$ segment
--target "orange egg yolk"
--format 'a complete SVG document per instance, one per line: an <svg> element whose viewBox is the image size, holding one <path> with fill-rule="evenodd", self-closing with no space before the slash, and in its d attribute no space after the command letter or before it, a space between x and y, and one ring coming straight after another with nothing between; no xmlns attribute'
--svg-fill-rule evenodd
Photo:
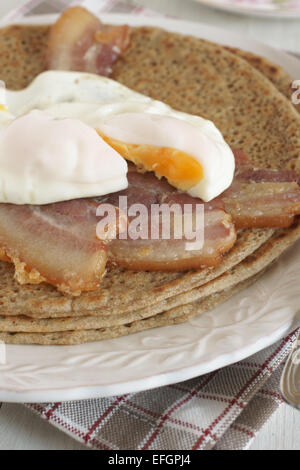
<svg viewBox="0 0 300 470"><path fill-rule="evenodd" d="M149 145L128 144L123 142L103 135L98 131L98 133L106 142L124 158L134 163L141 168L147 171L153 171L159 178L164 177L174 186L183 190L188 190L197 184L203 177L203 169L200 163L194 158L188 154L182 151L167 147L160 147Z"/></svg>

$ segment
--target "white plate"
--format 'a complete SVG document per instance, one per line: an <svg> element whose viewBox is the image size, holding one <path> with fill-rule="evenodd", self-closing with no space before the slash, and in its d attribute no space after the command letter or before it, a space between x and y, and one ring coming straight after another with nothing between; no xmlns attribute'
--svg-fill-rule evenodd
<svg viewBox="0 0 300 470"><path fill-rule="evenodd" d="M241 14L268 18L287 19L294 19L300 17L300 1L290 0L225 0L193 0L206 6L231 12Z"/></svg>
<svg viewBox="0 0 300 470"><path fill-rule="evenodd" d="M270 271L252 286L212 311L181 325L159 328L116 339L76 346L28 346L7 345L6 350L6 363L0 366L0 401L29 402L57 401L107 396L143 390L181 381L209 372L245 358L270 345L287 333L295 322L299 307L300 243L298 243L275 264ZM121 15L103 15L102 20L113 23L128 23L132 25L150 24L186 34L190 34L230 45L240 47L265 56L284 67L295 78L300 77L300 62L296 59L257 42L218 29L195 23L153 18L145 18ZM54 20L53 15L49 16L26 18L25 23L46 23Z"/></svg>

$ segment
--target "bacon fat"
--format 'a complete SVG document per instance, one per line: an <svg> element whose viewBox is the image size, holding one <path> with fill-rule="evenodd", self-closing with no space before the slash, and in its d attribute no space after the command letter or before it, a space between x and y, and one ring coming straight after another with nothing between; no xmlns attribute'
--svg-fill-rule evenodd
<svg viewBox="0 0 300 470"><path fill-rule="evenodd" d="M95 16L84 8L76 6L67 9L60 16L56 23L52 26L50 31L46 59L48 69L55 70L68 70L85 72L108 76L111 74L113 65L130 44L130 29L127 25L117 26L113 26L103 25L101 21Z"/></svg>
<svg viewBox="0 0 300 470"><path fill-rule="evenodd" d="M298 185L299 176L296 172L285 170L262 169L254 166L247 157L241 150L234 150L236 165L236 172L234 180L231 186L220 196L216 199L223 201L226 212L232 215L236 228L248 228L287 227L292 224L296 215L300 214L300 189Z"/></svg>
<svg viewBox="0 0 300 470"><path fill-rule="evenodd" d="M75 295L86 290L92 290L98 287L105 271L107 259L107 244L96 237L96 213L97 203L89 200L74 200L41 206L5 204L0 204L0 229L1 259L10 260L15 264L15 277L20 284L29 283L38 283L45 281L58 287L61 291Z"/></svg>

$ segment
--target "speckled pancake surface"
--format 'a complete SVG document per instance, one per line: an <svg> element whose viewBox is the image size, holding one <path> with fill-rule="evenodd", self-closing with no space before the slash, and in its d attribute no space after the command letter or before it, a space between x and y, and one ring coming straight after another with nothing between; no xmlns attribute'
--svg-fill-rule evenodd
<svg viewBox="0 0 300 470"><path fill-rule="evenodd" d="M7 263L0 263L0 339L12 343L72 344L114 337L157 326L178 323L213 307L246 286L300 236L300 226L297 222L292 228L283 230L249 230L240 232L237 245L224 257L224 263L219 267L187 272L165 273L136 272L117 270L110 271L99 289L76 298L65 296L47 284L21 286L13 280L13 267ZM255 56L238 51L233 51L200 39L173 34L154 28L134 28L130 47L114 67L113 78L138 91L168 103L175 108L213 120L229 143L246 151L254 162L274 168L298 168L300 149L300 117L287 98L288 76L279 68L260 58L255 67ZM44 70L44 55L49 27L12 26L0 30L0 78L6 82L8 88L19 89L27 85L39 73Z"/></svg>

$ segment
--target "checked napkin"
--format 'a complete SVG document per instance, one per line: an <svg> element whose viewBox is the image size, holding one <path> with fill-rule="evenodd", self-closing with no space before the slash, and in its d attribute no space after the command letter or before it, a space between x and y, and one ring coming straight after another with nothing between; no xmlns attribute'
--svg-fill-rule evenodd
<svg viewBox="0 0 300 470"><path fill-rule="evenodd" d="M235 450L248 448L263 425L283 402L279 392L279 383L284 363L296 337L296 329L286 337L270 347L240 362L194 379L148 391L112 397L78 401L26 405L44 419L83 444L95 449L120 450L185 450L231 449ZM67 6L78 3L97 13L108 12L140 14L159 17L159 13L118 0L87 0L72 2L65 0L30 0L6 16L3 21L17 21L21 17L30 14L59 13Z"/></svg>
<svg viewBox="0 0 300 470"><path fill-rule="evenodd" d="M207 450L211 449L226 450L247 449L263 425L281 404L282 399L279 393L279 382L284 363L296 337L296 329L289 336L266 349L240 362L194 379L148 391L106 398L56 403L36 404L25 405L37 413L44 419L84 444L92 448L104 450Z"/></svg>

